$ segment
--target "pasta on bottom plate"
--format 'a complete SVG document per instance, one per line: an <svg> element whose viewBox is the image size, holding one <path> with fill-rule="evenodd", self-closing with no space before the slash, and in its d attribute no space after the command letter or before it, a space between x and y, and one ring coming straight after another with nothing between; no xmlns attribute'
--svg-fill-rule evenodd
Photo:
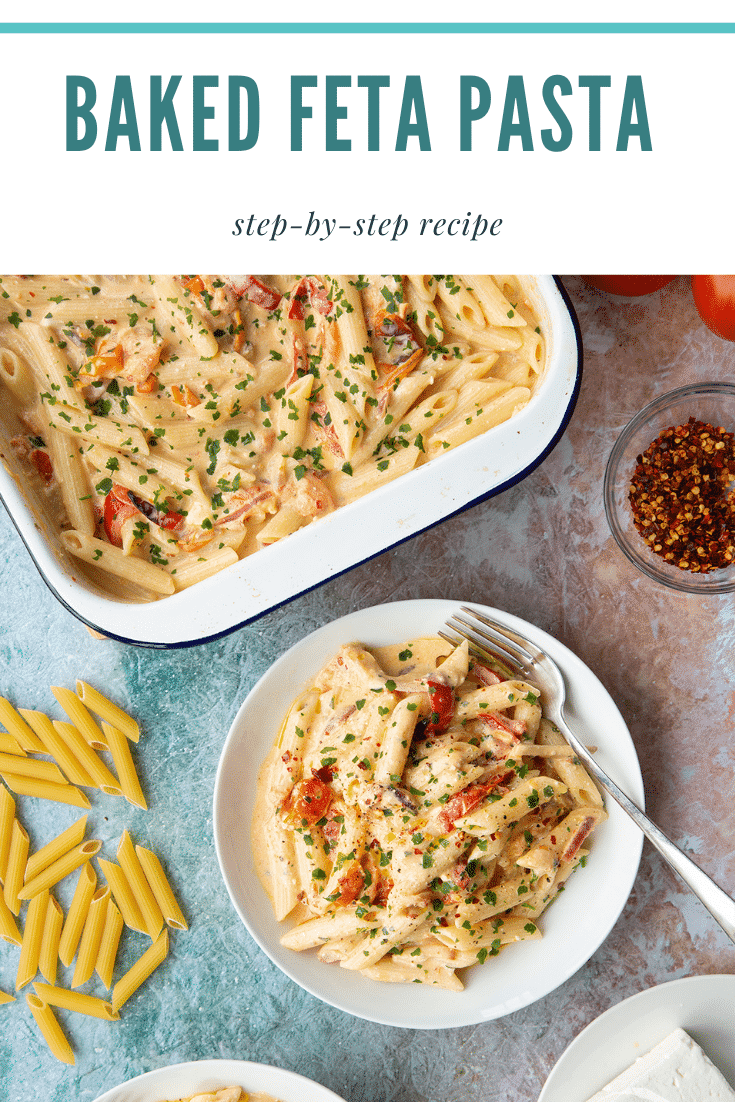
<svg viewBox="0 0 735 1102"><path fill-rule="evenodd" d="M240 1086L232 1086L205 1090L186 1097L174 1100L170 1102L279 1102L273 1096L259 1092L254 1093L244 1091Z"/></svg>
<svg viewBox="0 0 735 1102"><path fill-rule="evenodd" d="M440 638L425 638L393 647L367 648L358 643L343 646L293 704L259 777L253 824L253 854L277 919L293 921L280 943L296 951L317 949L319 959L382 981L426 983L461 991L459 970L483 962L507 944L541 936L536 920L562 889L569 874L587 858L586 841L595 826L607 817L599 792L556 727L543 717L537 688L469 657L466 642L455 648Z"/></svg>
<svg viewBox="0 0 735 1102"><path fill-rule="evenodd" d="M545 338L531 304L530 284L514 275L160 276L0 276L0 393L17 472L51 521L65 549L93 583L125 600L153 600L190 586L510 418L527 404L545 369Z"/></svg>

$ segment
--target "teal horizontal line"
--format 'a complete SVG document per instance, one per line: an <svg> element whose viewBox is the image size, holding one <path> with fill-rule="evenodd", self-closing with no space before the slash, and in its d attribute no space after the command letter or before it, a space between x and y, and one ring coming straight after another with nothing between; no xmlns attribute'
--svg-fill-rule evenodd
<svg viewBox="0 0 735 1102"><path fill-rule="evenodd" d="M1 34L164 34L379 34L659 34L735 34L735 22L699 23L669 22L571 23L538 22L526 23L431 23L417 24L412 22L336 23L267 22L247 23L85 23L51 22L37 23L0 23Z"/></svg>

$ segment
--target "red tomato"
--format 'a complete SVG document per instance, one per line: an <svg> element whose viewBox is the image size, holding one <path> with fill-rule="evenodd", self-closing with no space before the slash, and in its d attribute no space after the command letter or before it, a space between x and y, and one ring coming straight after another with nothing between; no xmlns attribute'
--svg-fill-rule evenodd
<svg viewBox="0 0 735 1102"><path fill-rule="evenodd" d="M121 526L124 521L138 513L139 511L130 499L128 490L118 484L113 484L113 489L106 495L104 509L104 528L110 543L118 547L122 546Z"/></svg>
<svg viewBox="0 0 735 1102"><path fill-rule="evenodd" d="M174 530L180 526L184 519L182 515L174 511L169 511L162 515L159 514L158 524L163 528L169 530Z"/></svg>
<svg viewBox="0 0 735 1102"><path fill-rule="evenodd" d="M662 288L674 280L677 276L665 275L583 275L584 280L594 287L607 293L630 297L636 297L652 293Z"/></svg>
<svg viewBox="0 0 735 1102"><path fill-rule="evenodd" d="M726 340L735 341L735 275L693 275L691 279L693 295L696 307L704 323L716 334Z"/></svg>
<svg viewBox="0 0 735 1102"><path fill-rule="evenodd" d="M453 691L451 687L437 682L429 681L430 704L432 711L425 730L427 737L442 733L447 730L453 716L455 699Z"/></svg>

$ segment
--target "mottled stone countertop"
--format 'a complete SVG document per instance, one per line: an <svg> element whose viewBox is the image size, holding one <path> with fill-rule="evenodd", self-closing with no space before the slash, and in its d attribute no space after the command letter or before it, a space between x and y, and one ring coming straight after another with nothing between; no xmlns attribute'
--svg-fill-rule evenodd
<svg viewBox="0 0 735 1102"><path fill-rule="evenodd" d="M733 786L735 763L734 605L731 598L683 596L650 582L626 562L609 533L601 503L605 458L621 428L649 399L687 381L735 377L735 348L701 326L684 277L645 300L612 299L571 277L565 281L580 321L586 355L579 403L565 435L550 456L522 483L220 641L180 652L157 652L96 640L56 601L43 583L4 511L0 509L0 691L21 706L59 711L47 687L86 678L129 706L146 728L136 753L151 811L131 810L113 797L94 798L89 831L112 857L123 827L163 856L174 877L191 930L172 937L172 953L143 996L130 1002L118 1027L75 1015L62 1018L78 1054L75 1069L56 1063L39 1040L23 998L0 1009L0 1096L19 1101L87 1102L121 1081L157 1067L193 1059L228 1057L282 1065L319 1081L352 1102L535 1102L550 1070L571 1039L600 1013L633 993L668 980L695 974L735 972L735 948L647 844L630 899L611 934L588 963L558 989L535 1004L493 1022L445 1031L400 1030L357 1020L318 1001L283 976L252 941L230 904L213 852L211 803L214 777L223 742L239 704L259 676L290 645L323 623L357 609L395 599L445 596L505 607L550 632L583 658L613 695L632 733L641 762L650 815L730 893L735 893ZM46 840L75 818L75 811L18 798L19 813L35 839ZM0 943L0 990L13 991L18 953Z"/></svg>

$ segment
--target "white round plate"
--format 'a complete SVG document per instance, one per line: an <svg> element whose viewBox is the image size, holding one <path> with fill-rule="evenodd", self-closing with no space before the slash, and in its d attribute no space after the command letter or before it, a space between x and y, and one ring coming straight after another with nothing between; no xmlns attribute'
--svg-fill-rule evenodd
<svg viewBox="0 0 735 1102"><path fill-rule="evenodd" d="M380 984L338 966L321 963L313 952L296 953L279 945L289 920L279 926L251 860L250 827L258 772L279 731L283 717L295 697L342 644L355 641L382 646L436 633L459 605L445 600L416 600L368 608L332 622L308 636L282 656L254 687L237 714L220 759L214 794L214 839L222 873L234 906L248 930L271 960L287 975L318 998L357 1017L395 1026L433 1029L472 1024L499 1017L545 996L581 967L607 936L626 902L638 869L643 838L624 813L609 801L609 818L596 832L588 865L573 876L564 892L539 922L544 938L506 948L499 957L465 972L466 990L450 992L429 987ZM540 643L558 661L568 684L569 719L585 742L598 746L598 762L641 807L643 784L634 746L620 713L599 680L573 653L545 633L514 616L478 605L474 606Z"/></svg>
<svg viewBox="0 0 735 1102"><path fill-rule="evenodd" d="M735 1087L735 975L704 975L675 980L643 991L614 1006L588 1025L567 1048L549 1075L538 1102L584 1102L656 1045L678 1027L684 1029L701 1047L733 1087Z"/></svg>
<svg viewBox="0 0 735 1102"><path fill-rule="evenodd" d="M190 1096L200 1091L213 1090L228 1086L240 1086L249 1092L264 1092L283 1102L344 1102L336 1094L313 1081L289 1071L270 1066L237 1060L216 1059L184 1063L151 1071L111 1089L98 1098L96 1102L158 1102Z"/></svg>

